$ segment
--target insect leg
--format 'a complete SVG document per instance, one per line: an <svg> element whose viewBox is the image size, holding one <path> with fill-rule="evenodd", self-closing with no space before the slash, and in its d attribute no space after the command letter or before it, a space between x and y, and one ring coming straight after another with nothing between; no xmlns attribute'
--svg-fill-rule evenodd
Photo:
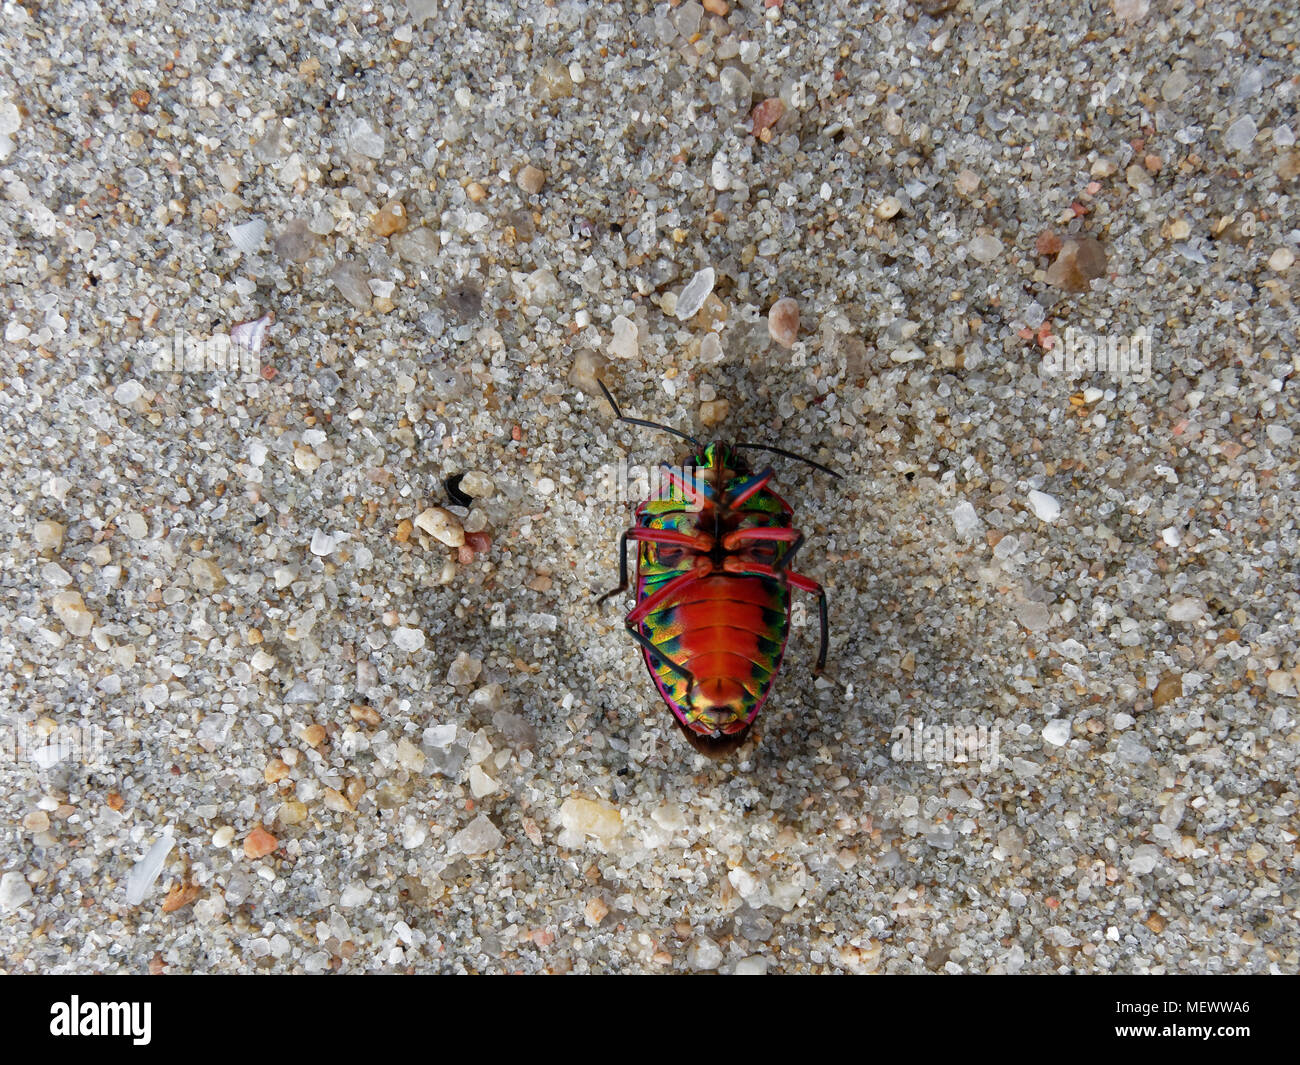
<svg viewBox="0 0 1300 1065"><path fill-rule="evenodd" d="M747 501L764 488L774 475L774 471L771 467L767 467L736 485L732 494L727 499L727 506L733 510L740 509Z"/></svg>
<svg viewBox="0 0 1300 1065"><path fill-rule="evenodd" d="M683 676L687 680L686 705L691 705L695 677L689 671L668 659L664 653L639 631L638 626L645 617L658 609L679 591L700 579L708 571L709 563L703 558L692 571L675 578L657 592L645 599L626 616L625 625L633 637L645 650Z"/></svg>
<svg viewBox="0 0 1300 1065"><path fill-rule="evenodd" d="M793 559L794 556L802 546L805 541L804 535L800 532L794 540L792 545L789 549L774 565L774 569L779 572L784 571Z"/></svg>
<svg viewBox="0 0 1300 1065"><path fill-rule="evenodd" d="M746 541L764 541L789 542L793 545L774 563L773 570L777 573L785 570L805 541L804 535L797 530L779 527L758 527L736 530L726 535L723 540L723 547L728 550L733 550L738 543Z"/></svg>
<svg viewBox="0 0 1300 1065"><path fill-rule="evenodd" d="M802 535L796 530L783 527L749 527L735 530L725 535L723 539L723 547L728 550L733 549L739 542L748 540L789 542L802 539Z"/></svg>
<svg viewBox="0 0 1300 1065"><path fill-rule="evenodd" d="M649 542L690 547L706 552L712 547L712 538L705 533L685 533L677 530L645 528L629 529L625 535L637 541Z"/></svg>
<svg viewBox="0 0 1300 1065"><path fill-rule="evenodd" d="M627 616L626 622L630 625L639 624L646 616L659 609L661 605L683 588L698 580L708 572L709 564L708 559L702 559L691 571L673 579L662 588L639 603Z"/></svg>
<svg viewBox="0 0 1300 1065"><path fill-rule="evenodd" d="M629 535L633 530L627 530L620 536L619 547L620 564L619 569L619 584L613 589L600 596L597 600L597 608L611 597L625 591L629 585L627 555L627 543Z"/></svg>
<svg viewBox="0 0 1300 1065"><path fill-rule="evenodd" d="M695 679L692 673L684 667L672 661L631 623L626 623L627 630L634 640L647 652L657 660L685 679L687 683L687 690L684 702L686 706L690 707Z"/></svg>
<svg viewBox="0 0 1300 1065"><path fill-rule="evenodd" d="M694 548L701 551L708 551L711 546L711 540L703 535L693 535L671 530L648 529L636 527L627 530L620 536L620 582L617 587L603 594L597 601L597 607L607 599L626 590L629 583L628 575L627 544L628 540L666 544Z"/></svg>
<svg viewBox="0 0 1300 1065"><path fill-rule="evenodd" d="M712 493L707 483L693 475L688 480L679 469L661 463L660 473L672 488L681 493L681 499L686 505L682 508L683 512L698 513L712 497Z"/></svg>
<svg viewBox="0 0 1300 1065"><path fill-rule="evenodd" d="M804 541L804 535L797 530L783 527L749 527L735 530L725 535L722 542L723 548L729 551L734 550L738 544L747 541L794 542L795 546L790 549L776 568L783 568L787 561Z"/></svg>

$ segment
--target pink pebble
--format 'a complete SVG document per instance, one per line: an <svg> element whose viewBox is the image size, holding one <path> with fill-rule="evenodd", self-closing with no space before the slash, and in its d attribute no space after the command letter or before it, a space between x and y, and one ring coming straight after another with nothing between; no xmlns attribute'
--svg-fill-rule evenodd
<svg viewBox="0 0 1300 1065"><path fill-rule="evenodd" d="M779 300L771 306L768 317L769 332L773 340L784 348L791 348L797 338L800 319L799 304L792 298L787 297Z"/></svg>

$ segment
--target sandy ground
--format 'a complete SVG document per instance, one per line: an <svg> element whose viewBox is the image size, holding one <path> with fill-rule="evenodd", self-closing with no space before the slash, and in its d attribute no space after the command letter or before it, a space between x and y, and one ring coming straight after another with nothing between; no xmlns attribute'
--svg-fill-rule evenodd
<svg viewBox="0 0 1300 1065"><path fill-rule="evenodd" d="M0 457L1 966L8 971L1296 972L1297 966L1296 345L1296 16L1291 3L793 3L341 3L120 3L0 4ZM691 752L658 699L605 591L644 465L682 457L668 436L616 424L593 389L599 371L631 413L703 435L774 443L840 469L841 481L776 458L777 481L808 537L799 567L830 591L829 669L815 679L816 610L796 609L786 661L753 742L720 764ZM783 298L798 302L798 334L767 312Z"/></svg>

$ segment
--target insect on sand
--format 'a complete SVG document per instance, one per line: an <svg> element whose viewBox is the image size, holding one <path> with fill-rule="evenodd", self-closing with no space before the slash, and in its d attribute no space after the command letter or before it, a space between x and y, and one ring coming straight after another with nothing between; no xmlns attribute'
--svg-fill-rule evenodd
<svg viewBox="0 0 1300 1065"><path fill-rule="evenodd" d="M817 595L821 633L816 672L824 668L828 642L827 595L819 583L789 568L806 537L792 526L793 508L769 487L775 472L768 466L753 473L740 452L757 449L800 461L834 477L839 475L824 465L777 447L747 443L701 442L678 429L624 415L604 382L598 382L618 421L664 431L688 441L695 449L683 467L660 466L659 489L636 508L634 525L620 536L620 583L597 602L628 590L628 541L638 544L634 609L625 618L626 629L639 646L654 683L692 747L715 759L732 753L744 743L771 689L783 658L790 627L791 588Z"/></svg>

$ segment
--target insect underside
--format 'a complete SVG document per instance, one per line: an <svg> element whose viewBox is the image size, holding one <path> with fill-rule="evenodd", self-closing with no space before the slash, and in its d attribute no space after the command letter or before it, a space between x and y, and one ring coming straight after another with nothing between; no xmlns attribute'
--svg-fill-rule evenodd
<svg viewBox="0 0 1300 1065"><path fill-rule="evenodd" d="M637 508L635 524L620 540L620 585L601 599L628 588L627 541L637 543L636 604L624 622L639 646L653 681L689 741L700 752L719 758L742 745L770 692L784 654L790 626L790 587L817 594L822 628L817 670L823 667L827 648L827 600L820 584L788 568L805 539L792 525L793 508L768 487L774 473L769 467L753 474L733 448L712 442L684 468L662 467L662 490Z"/></svg>

